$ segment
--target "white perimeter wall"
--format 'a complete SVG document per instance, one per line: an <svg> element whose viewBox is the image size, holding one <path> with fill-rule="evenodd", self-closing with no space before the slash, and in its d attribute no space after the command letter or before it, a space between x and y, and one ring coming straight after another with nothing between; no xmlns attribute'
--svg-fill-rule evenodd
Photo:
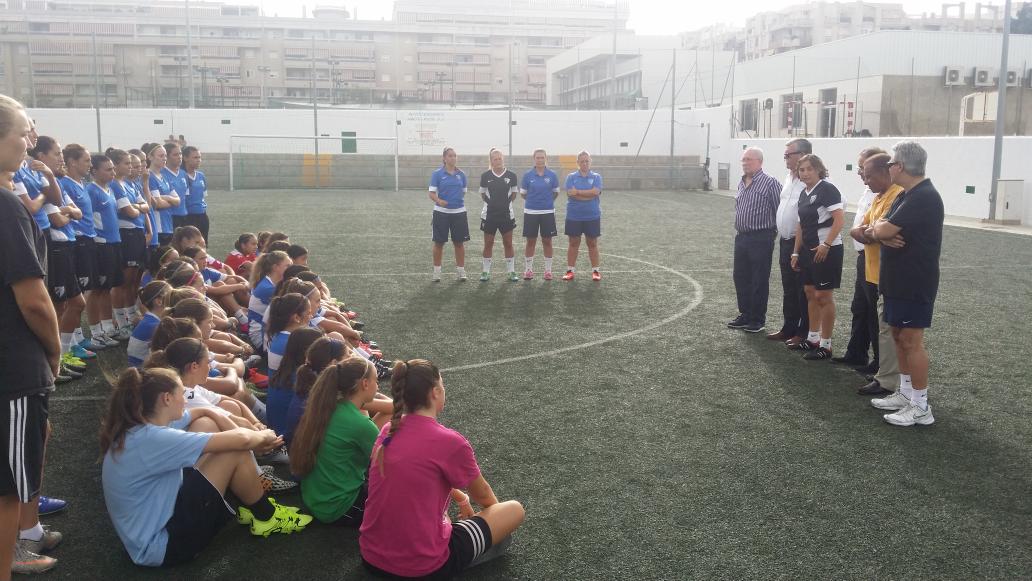
<svg viewBox="0 0 1032 581"><path fill-rule="evenodd" d="M170 134L185 135L189 143L209 152L228 152L231 135L314 135L312 110L248 110L100 109L100 145L104 148L114 145L124 148L137 147L146 142L162 141ZM634 155L641 144L641 155L669 155L671 115L668 108L658 110L649 129L650 111L601 112L597 111L513 111L513 152L529 155L534 148L543 147L552 154L575 154L585 149L596 155ZM445 145L455 147L459 154L486 154L491 147L508 148L508 115L506 111L362 110L319 109L319 135L338 136L344 131L356 132L359 137L399 137L400 154L438 155ZM41 134L51 135L63 144L77 142L91 149L99 147L96 110L72 109L34 109L30 112L36 120ZM720 109L700 111L678 111L675 126L675 155L705 157L706 129L700 126L701 119ZM386 146L360 142L359 153L387 153ZM286 152L306 152L305 143L280 141ZM274 142L251 142L256 151L276 152ZM714 144L729 137L726 129L721 136L711 138ZM726 111L720 124L727 125Z"/></svg>
<svg viewBox="0 0 1032 581"><path fill-rule="evenodd" d="M927 174L943 197L946 215L980 219L989 218L989 197L992 172L993 137L921 137L916 139L928 152ZM855 173L858 152L865 147L878 146L888 151L902 138L840 138L836 139L811 139L815 153L823 159L829 170L830 178L843 192L849 203L855 204L864 187ZM1023 224L1032 225L1032 137L1006 137L1000 178L1024 180L1024 213ZM733 183L740 177L740 151L747 146L757 146L765 151L765 168L780 179L787 173L782 158L786 139L737 139L732 141L732 147L720 152L719 161L730 163ZM966 193L966 186L975 186L974 194ZM846 170L847 164L852 164L852 170Z"/></svg>

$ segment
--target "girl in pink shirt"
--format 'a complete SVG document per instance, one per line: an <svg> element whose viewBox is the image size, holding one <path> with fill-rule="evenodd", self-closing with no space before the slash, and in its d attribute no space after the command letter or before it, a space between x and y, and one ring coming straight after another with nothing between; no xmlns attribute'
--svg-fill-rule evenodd
<svg viewBox="0 0 1032 581"><path fill-rule="evenodd" d="M512 541L510 536L524 520L524 507L517 501L499 502L481 473L469 442L460 434L439 424L436 417L445 406L445 388L438 368L429 361L416 359L395 364L391 380L394 409L392 419L382 430L374 446L368 477L368 497L360 533L360 548L364 566L374 574L387 577L449 579L464 570L501 555ZM447 516L449 501L456 501L460 518L453 523ZM470 497L482 508L474 513Z"/></svg>

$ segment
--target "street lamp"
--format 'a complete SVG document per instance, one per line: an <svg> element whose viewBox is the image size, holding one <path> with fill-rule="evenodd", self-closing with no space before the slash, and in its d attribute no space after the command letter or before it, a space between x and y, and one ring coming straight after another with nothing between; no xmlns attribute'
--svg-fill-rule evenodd
<svg viewBox="0 0 1032 581"><path fill-rule="evenodd" d="M331 89L331 104L337 104L337 99L336 97L338 81L335 67L342 62L341 61L333 58L327 60L330 69Z"/></svg>
<svg viewBox="0 0 1032 581"><path fill-rule="evenodd" d="M259 106L263 109L268 107L265 94L265 85L266 75L273 69L269 66L261 65L256 67L256 70L261 73L260 86L260 99Z"/></svg>

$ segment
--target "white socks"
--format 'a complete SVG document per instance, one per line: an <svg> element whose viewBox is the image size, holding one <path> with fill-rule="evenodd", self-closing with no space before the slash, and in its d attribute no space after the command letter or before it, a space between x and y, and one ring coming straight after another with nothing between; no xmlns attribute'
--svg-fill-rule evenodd
<svg viewBox="0 0 1032 581"><path fill-rule="evenodd" d="M91 333L91 337L98 338L105 333L103 332L101 322L96 324L92 324L89 326Z"/></svg>
<svg viewBox="0 0 1032 581"><path fill-rule="evenodd" d="M831 345L832 341L829 337L828 339L821 338L819 341L819 346L824 349L831 350Z"/></svg>
<svg viewBox="0 0 1032 581"><path fill-rule="evenodd" d="M20 541L21 540L41 541L44 535L44 531L39 521L38 520L34 527L20 531L19 536Z"/></svg>
<svg viewBox="0 0 1032 581"><path fill-rule="evenodd" d="M80 325L73 331L72 341L76 344L82 343L85 339L83 331Z"/></svg>
<svg viewBox="0 0 1032 581"><path fill-rule="evenodd" d="M506 258L506 264L507 272L511 273L516 271L515 270L515 257L509 257L511 258Z"/></svg>
<svg viewBox="0 0 1032 581"><path fill-rule="evenodd" d="M552 267L553 259L550 257L545 257L544 260L544 268L545 272L552 272Z"/></svg>
<svg viewBox="0 0 1032 581"><path fill-rule="evenodd" d="M108 319L106 320L102 320L100 325L102 330L105 335L110 335L115 334L117 330L112 319Z"/></svg>
<svg viewBox="0 0 1032 581"><path fill-rule="evenodd" d="M592 271L595 272L599 272L600 268L601 267L592 267Z"/></svg>
<svg viewBox="0 0 1032 581"><path fill-rule="evenodd" d="M464 267L457 267L457 275L460 277L464 277L466 276L466 272Z"/></svg>
<svg viewBox="0 0 1032 581"><path fill-rule="evenodd" d="M534 261L535 256L525 256L525 270L528 271L533 271Z"/></svg>
<svg viewBox="0 0 1032 581"><path fill-rule="evenodd" d="M901 394L907 398L908 400L912 400L913 390L911 376L906 374L900 374L900 386L899 390Z"/></svg>
<svg viewBox="0 0 1032 581"><path fill-rule="evenodd" d="M809 331L806 340L810 343L814 344L818 344L821 339L819 332L813 331Z"/></svg>
<svg viewBox="0 0 1032 581"><path fill-rule="evenodd" d="M73 333L60 333L61 353L66 353L70 351L71 346L73 338Z"/></svg>
<svg viewBox="0 0 1032 581"><path fill-rule="evenodd" d="M912 388L911 393L912 394L910 398L912 404L923 410L928 410L927 393L927 388L919 390Z"/></svg>
<svg viewBox="0 0 1032 581"><path fill-rule="evenodd" d="M492 258L483 258L482 261L483 266L482 271L484 272L488 272L488 274L491 270L492 262Z"/></svg>
<svg viewBox="0 0 1032 581"><path fill-rule="evenodd" d="M570 272L575 272L575 267L569 264L567 270Z"/></svg>

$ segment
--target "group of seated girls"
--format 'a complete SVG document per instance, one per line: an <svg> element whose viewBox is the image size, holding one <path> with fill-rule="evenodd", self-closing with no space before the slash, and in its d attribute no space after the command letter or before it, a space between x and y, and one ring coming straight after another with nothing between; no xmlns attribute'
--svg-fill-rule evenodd
<svg viewBox="0 0 1032 581"><path fill-rule="evenodd" d="M133 561L144 566L169 566L188 561L201 552L232 515L255 535L300 532L314 519L331 526L359 527L359 549L366 569L381 576L446 578L503 553L525 513L517 501L499 502L482 475L468 440L436 421L445 403L445 387L437 367L425 360L390 362L354 328L353 313L343 310L317 275L305 266L307 252L283 238L267 242L259 254L257 236L241 235L236 252L227 259L226 271L211 261L190 230L180 229L171 246L160 246L153 254L146 282L137 294L143 315L128 346L130 367L121 376L111 396L102 431L104 495L113 523ZM264 403L242 380L249 360L266 351L270 380ZM305 510L277 503L268 493L298 481ZM289 462L294 481L280 480L263 464L273 458ZM392 399L378 392L378 380L390 376ZM242 287L230 276L249 269L251 281ZM447 518L450 502L457 504L457 521ZM250 344L236 335L245 326L252 340ZM206 277L204 269L221 272L228 278ZM231 291L213 296L215 285L230 287ZM246 314L233 312L241 304L249 304Z"/></svg>

